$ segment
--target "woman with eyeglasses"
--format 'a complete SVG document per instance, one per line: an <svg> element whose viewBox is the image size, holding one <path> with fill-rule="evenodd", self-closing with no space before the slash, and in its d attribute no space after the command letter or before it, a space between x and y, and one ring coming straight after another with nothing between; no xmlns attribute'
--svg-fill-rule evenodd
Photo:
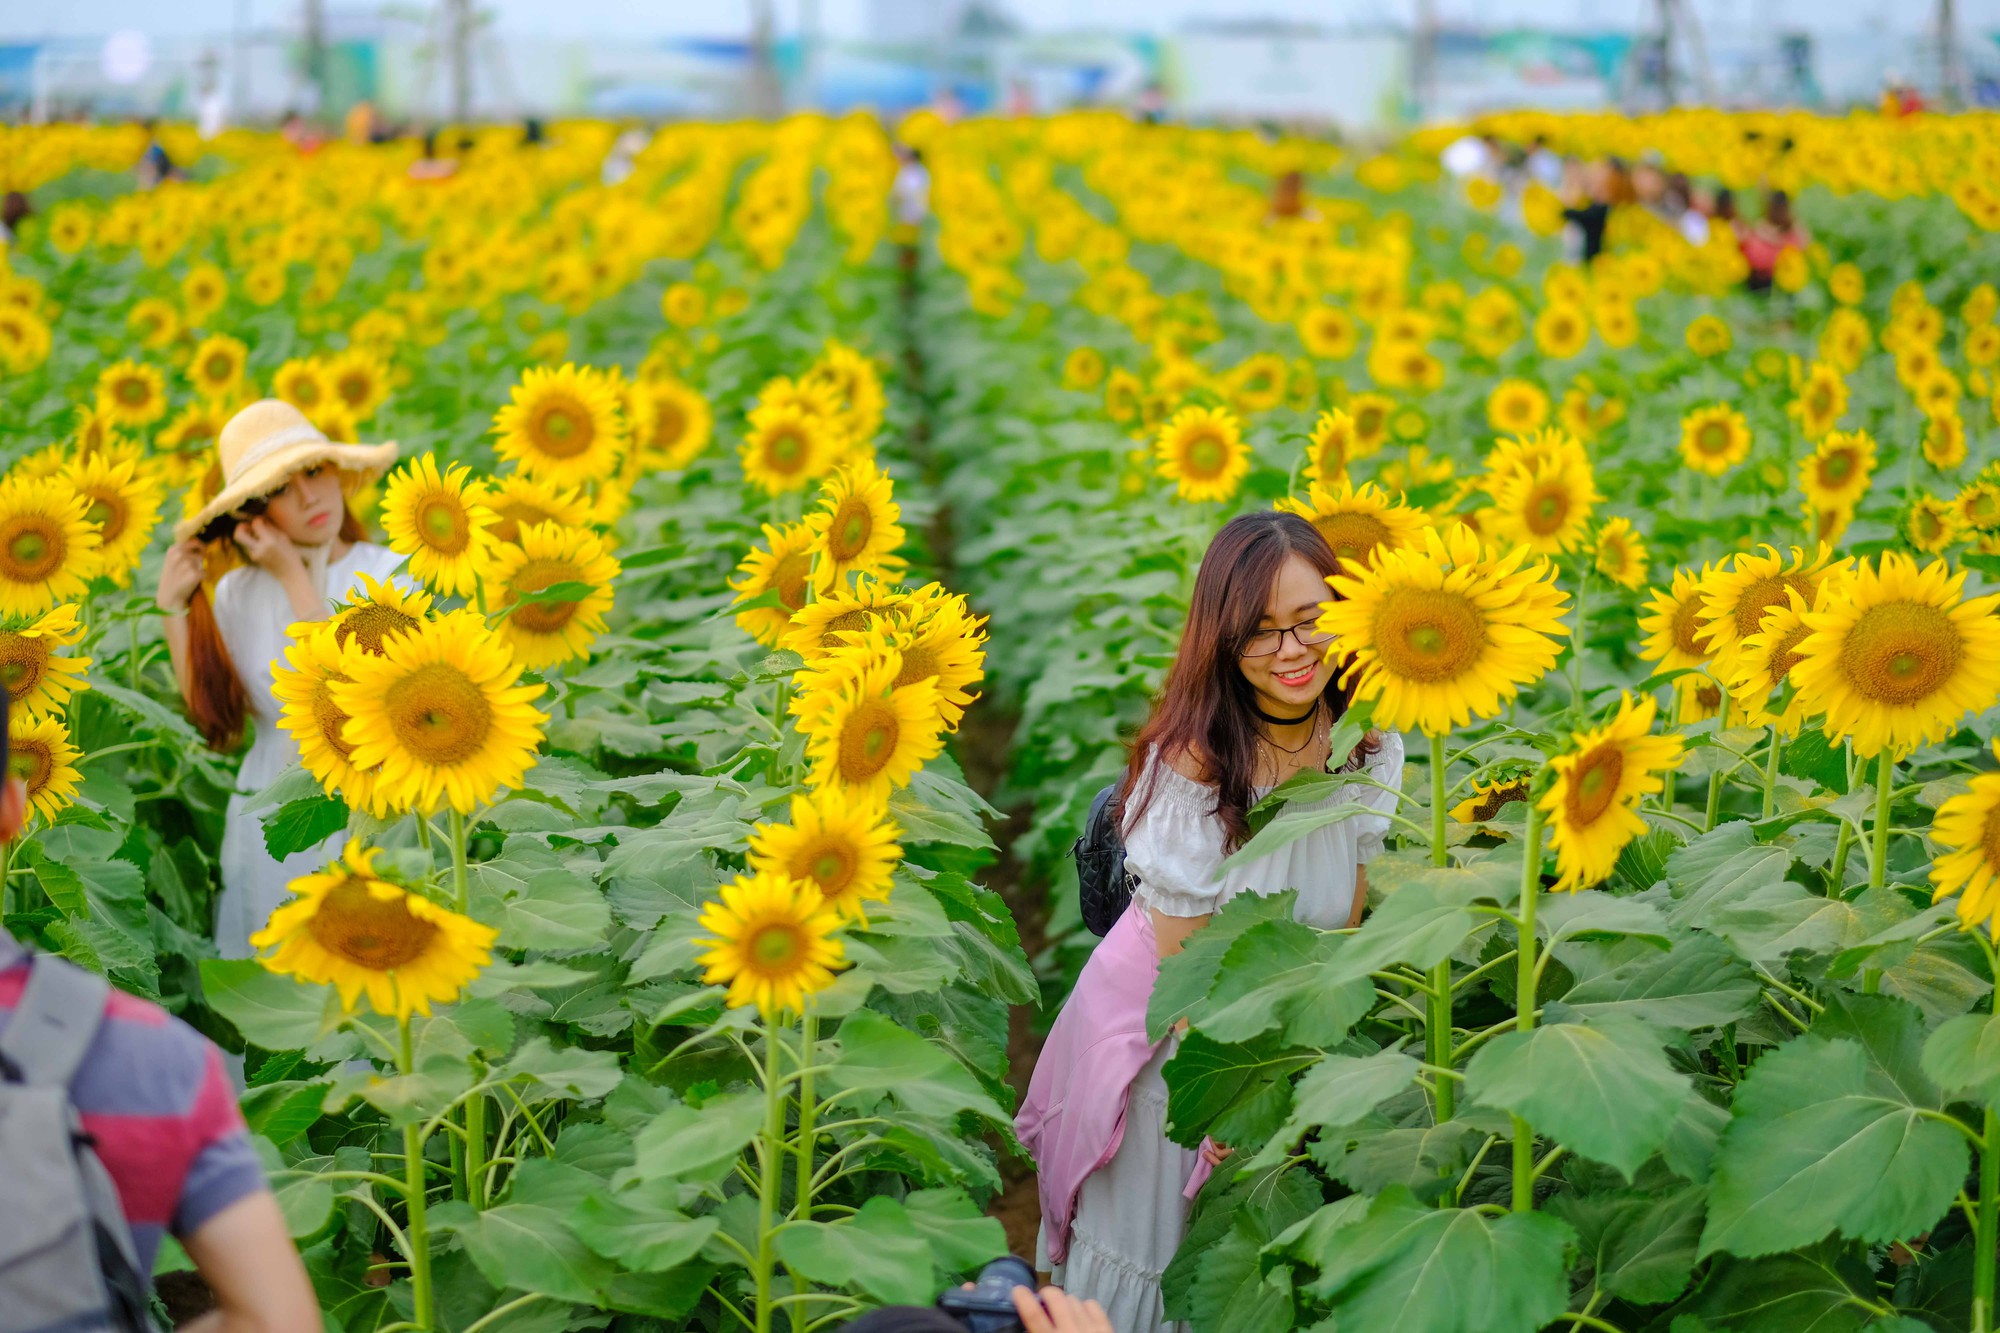
<svg viewBox="0 0 2000 1333"><path fill-rule="evenodd" d="M361 594L361 574L384 582L403 564L400 554L367 541L346 497L388 469L397 455L397 445L333 443L289 403L266 399L240 410L219 432L217 466L204 484L216 493L178 527L162 567L157 595L176 678L194 724L215 750L233 751L249 724L254 734L228 805L219 865L223 885L214 934L223 958L251 957L249 938L288 895L289 881L320 868L338 848L342 835L280 860L269 854L262 826L268 807L251 808L251 798L301 761L297 742L276 724L282 709L272 692L274 668L290 643L289 625L327 619L335 603Z"/></svg>
<svg viewBox="0 0 2000 1333"><path fill-rule="evenodd" d="M1036 1159L1043 1220L1038 1265L1073 1295L1102 1303L1118 1333L1150 1333L1182 1327L1164 1319L1159 1278L1181 1243L1189 1200L1231 1149L1211 1142L1191 1151L1166 1138L1167 1090L1161 1070L1177 1048L1178 1029L1156 1044L1147 1035L1146 1012L1161 960L1174 954L1235 896L1296 890L1295 919L1324 930L1358 925L1366 898L1365 863L1383 847L1401 780L1404 750L1400 735L1371 733L1348 753L1329 753L1331 730L1347 703L1316 622L1338 560L1320 533L1302 516L1266 511L1233 519L1213 540L1201 563L1181 640L1163 691L1132 747L1120 820L1133 887L1132 905L1091 955L1038 1060L1015 1128ZM1249 839L1248 812L1278 785L1302 771L1355 774L1310 806L1365 808L1238 868L1221 864Z"/></svg>

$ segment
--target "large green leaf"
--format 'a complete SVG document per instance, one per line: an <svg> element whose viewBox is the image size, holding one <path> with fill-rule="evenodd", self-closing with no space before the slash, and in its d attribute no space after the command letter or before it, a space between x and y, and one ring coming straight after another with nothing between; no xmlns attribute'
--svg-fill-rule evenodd
<svg viewBox="0 0 2000 1333"><path fill-rule="evenodd" d="M948 1116L966 1110L994 1123L1006 1123L1010 1118L981 1086L976 1078L945 1049L869 1010L860 1010L844 1021L839 1030L839 1053L824 1076L829 1086L840 1091L885 1093L916 1114Z"/></svg>
<svg viewBox="0 0 2000 1333"><path fill-rule="evenodd" d="M785 1228L777 1237L778 1256L789 1268L828 1287L856 1289L886 1304L928 1305L937 1297L937 1284L930 1247L919 1235L916 1224L899 1201L880 1195L868 1199L853 1216L838 1222L799 1222Z"/></svg>
<svg viewBox="0 0 2000 1333"><path fill-rule="evenodd" d="M1217 1043L1197 1031L1190 1032L1162 1071L1169 1090L1169 1135L1175 1141L1192 1148L1210 1133L1225 1144L1261 1145L1284 1123L1291 1106L1290 1076L1316 1061L1314 1053L1294 1051L1266 1038L1245 1045Z"/></svg>
<svg viewBox="0 0 2000 1333"><path fill-rule="evenodd" d="M699 1108L676 1102L658 1113L636 1135L634 1172L643 1180L674 1179L705 1183L718 1179L762 1128L765 1108L762 1094L745 1092L728 1094L709 1099Z"/></svg>
<svg viewBox="0 0 2000 1333"><path fill-rule="evenodd" d="M291 1050L309 1046L336 1027L341 1017L338 995L328 986L305 983L273 973L255 960L208 960L201 962L200 971L204 996L210 1007L227 1019L249 1042L269 1050Z"/></svg>
<svg viewBox="0 0 2000 1333"><path fill-rule="evenodd" d="M1373 1006L1374 988L1366 976L1337 983L1328 980L1329 962L1345 940L1289 920L1257 924L1238 938L1225 955L1207 1003L1197 1011L1196 1028L1220 1042L1244 1042L1282 1025L1288 1042L1319 1047L1333 1046Z"/></svg>
<svg viewBox="0 0 2000 1333"><path fill-rule="evenodd" d="M1852 1247L1827 1243L1803 1251L1756 1259L1719 1259L1698 1291L1676 1310L1704 1320L1708 1326L1733 1333L1904 1333L1908 1326L1877 1320L1881 1300L1873 1272Z"/></svg>
<svg viewBox="0 0 2000 1333"><path fill-rule="evenodd" d="M503 1079L521 1081L524 1101L563 1099L593 1100L607 1094L620 1083L622 1076L617 1054L607 1051L595 1051L577 1047L555 1048L547 1038L538 1036L525 1043L495 1074Z"/></svg>
<svg viewBox="0 0 2000 1333"><path fill-rule="evenodd" d="M1806 1035L1761 1058L1739 1087L1730 1124L1719 1146L1702 1254L1724 1251L1755 1257L1807 1245L1833 1232L1870 1243L1904 1239L1926 1230L1948 1208L1970 1165L1965 1141L1956 1131L1927 1117L1942 1101L1936 1094L1918 1097L1871 1056L1860 1040ZM1893 1019L1870 1014L1870 1025L1879 1037Z"/></svg>
<svg viewBox="0 0 2000 1333"><path fill-rule="evenodd" d="M1273 894L1240 894L1222 907L1203 928L1192 935L1178 953L1161 962L1159 974L1148 1002L1147 1025L1150 1039L1159 1042L1179 1019L1186 1017L1207 998L1228 951L1242 935L1263 922L1290 921L1296 901L1295 890Z"/></svg>
<svg viewBox="0 0 2000 1333"><path fill-rule="evenodd" d="M593 1250L634 1270L664 1273L695 1257L720 1225L716 1217L692 1217L632 1193L617 1194L593 1194L576 1205L569 1218L572 1231Z"/></svg>
<svg viewBox="0 0 2000 1333"><path fill-rule="evenodd" d="M1501 1034L1475 1053L1466 1070L1466 1087L1469 1099L1505 1109L1526 1119L1538 1132L1589 1158L1615 1167L1629 1179L1640 1165L1663 1145L1689 1084L1670 1067L1656 1033L1630 1019L1602 1018L1589 1025L1566 1023Z"/></svg>
<svg viewBox="0 0 2000 1333"><path fill-rule="evenodd" d="M1668 913L1670 925L1705 927L1711 914L1763 886L1783 881L1792 859L1789 851L1757 842L1748 822L1730 821L1693 841L1668 857L1666 873L1674 902Z"/></svg>
<svg viewBox="0 0 2000 1333"><path fill-rule="evenodd" d="M478 1211L454 1200L437 1206L429 1213L432 1229L457 1235L481 1273L499 1291L534 1292L577 1303L601 1304L612 1275L611 1265L588 1248L567 1226L561 1213L545 1205L508 1203Z"/></svg>
<svg viewBox="0 0 2000 1333"><path fill-rule="evenodd" d="M1922 1060L1923 1071L1944 1090L1970 1095L1991 1105L2000 1105L2000 1016L1989 1014L1966 1014L1950 1020L1934 1031L1925 1044Z"/></svg>
<svg viewBox="0 0 2000 1333"><path fill-rule="evenodd" d="M349 808L339 797L315 794L279 806L263 819L263 831L266 848L273 858L281 859L317 846L331 836L347 828Z"/></svg>
<svg viewBox="0 0 2000 1333"><path fill-rule="evenodd" d="M962 1189L926 1189L911 1192L901 1200L918 1233L930 1248L938 1268L948 1275L976 1273L984 1264L1007 1249L1005 1228L997 1218L987 1216Z"/></svg>
<svg viewBox="0 0 2000 1333"><path fill-rule="evenodd" d="M1756 1007L1761 987L1749 966L1713 937L1699 934L1677 941L1668 953L1650 951L1580 982L1561 998L1563 1007L1590 1022L1613 1017L1634 1019L1663 1028L1688 1030L1719 1026L1740 1018Z"/></svg>
<svg viewBox="0 0 2000 1333"><path fill-rule="evenodd" d="M1706 1205L1706 1189L1697 1184L1666 1192L1634 1189L1603 1195L1560 1194L1548 1203L1548 1211L1572 1224L1592 1265L1594 1283L1599 1289L1637 1304L1652 1305L1675 1299L1686 1289L1698 1260L1697 1251Z"/></svg>
<svg viewBox="0 0 2000 1333"><path fill-rule="evenodd" d="M1564 1310L1568 1295L1563 1256L1574 1235L1566 1224L1541 1212L1492 1217L1475 1210L1423 1206L1405 1189L1386 1190L1357 1221L1322 1234L1306 1233L1311 1243L1294 1245L1292 1257L1319 1270L1303 1287L1327 1306L1336 1327L1409 1333L1535 1333Z"/></svg>

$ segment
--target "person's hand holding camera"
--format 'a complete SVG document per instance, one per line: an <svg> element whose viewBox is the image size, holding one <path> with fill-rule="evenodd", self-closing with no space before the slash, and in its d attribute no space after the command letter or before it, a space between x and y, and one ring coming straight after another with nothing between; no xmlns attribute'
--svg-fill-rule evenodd
<svg viewBox="0 0 2000 1333"><path fill-rule="evenodd" d="M1112 1325L1103 1309L1096 1300L1078 1300L1054 1286L1044 1287L1038 1296L1031 1287L1021 1286L1014 1289L1012 1297L1025 1333L1113 1333Z"/></svg>

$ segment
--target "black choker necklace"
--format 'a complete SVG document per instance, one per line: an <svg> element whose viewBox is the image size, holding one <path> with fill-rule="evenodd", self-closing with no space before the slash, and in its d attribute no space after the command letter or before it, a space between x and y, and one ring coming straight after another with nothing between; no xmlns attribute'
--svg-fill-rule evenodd
<svg viewBox="0 0 2000 1333"><path fill-rule="evenodd" d="M1281 718L1266 712L1253 703L1252 710L1258 717L1267 723L1278 726L1290 726L1305 722L1313 718L1320 712L1317 702L1309 712L1294 718Z"/></svg>

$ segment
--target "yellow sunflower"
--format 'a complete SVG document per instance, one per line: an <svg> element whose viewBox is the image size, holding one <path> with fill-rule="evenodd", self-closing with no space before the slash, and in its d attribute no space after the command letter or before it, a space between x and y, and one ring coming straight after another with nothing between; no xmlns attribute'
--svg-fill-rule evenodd
<svg viewBox="0 0 2000 1333"><path fill-rule="evenodd" d="M97 571L110 577L117 586L126 587L152 539L163 497L160 486L142 472L136 460L116 459L104 451L79 458L61 475L87 503L85 518L98 532L99 546Z"/></svg>
<svg viewBox="0 0 2000 1333"><path fill-rule="evenodd" d="M181 292L190 325L200 324L221 307L227 298L229 289L227 279L222 270L213 263L203 262L193 266L181 281Z"/></svg>
<svg viewBox="0 0 2000 1333"><path fill-rule="evenodd" d="M1729 563L1702 577L1700 622L1695 631L1717 661L1719 675L1726 680L1737 674L1736 654L1745 640L1760 630L1764 613L1787 602L1787 589L1798 594L1807 607L1815 604L1823 580L1844 575L1851 562L1833 562L1831 550L1822 544L1810 555L1802 548L1793 546L1789 562L1773 547L1766 545L1756 552L1738 553Z"/></svg>
<svg viewBox="0 0 2000 1333"><path fill-rule="evenodd" d="M1906 513L1902 527L1904 539L1917 551L1932 554L1942 552L1958 537L1959 516L1951 505L1930 495L1920 495Z"/></svg>
<svg viewBox="0 0 2000 1333"><path fill-rule="evenodd" d="M1340 409L1321 412L1308 437L1304 475L1308 483L1330 487L1345 478L1349 460L1355 456L1355 426L1350 413Z"/></svg>
<svg viewBox="0 0 2000 1333"><path fill-rule="evenodd" d="M135 429L146 426L165 416L168 408L164 377L157 368L127 359L106 368L98 375L95 392L96 409L114 427Z"/></svg>
<svg viewBox="0 0 2000 1333"><path fill-rule="evenodd" d="M61 603L82 597L100 567L99 530L89 519L90 502L62 477L46 478L8 478L0 481L0 615L38 616Z"/></svg>
<svg viewBox="0 0 2000 1333"><path fill-rule="evenodd" d="M201 397L211 400L232 399L239 396L244 384L248 359L248 347L238 339L226 335L216 334L204 339L195 349L185 371L189 383Z"/></svg>
<svg viewBox="0 0 2000 1333"><path fill-rule="evenodd" d="M1306 351L1312 356L1324 360L1343 360L1352 355L1359 346L1359 333L1354 320L1345 310L1322 305L1313 307L1297 321L1297 331Z"/></svg>
<svg viewBox="0 0 2000 1333"><path fill-rule="evenodd" d="M900 658L900 668L892 683L894 689L926 681L935 688L940 720L947 731L956 731L965 711L979 696L970 689L983 679L984 618L971 617L962 598L926 595L906 599L894 614L874 621L830 650L823 669L837 676L848 658L871 662L893 654Z"/></svg>
<svg viewBox="0 0 2000 1333"><path fill-rule="evenodd" d="M1103 382L1107 367L1103 354L1092 346L1078 346L1069 352L1063 363L1061 379L1064 388L1077 391L1092 392Z"/></svg>
<svg viewBox="0 0 2000 1333"><path fill-rule="evenodd" d="M487 488L462 464L454 464L441 471L434 454L428 453L404 466L389 480L381 503L380 518L392 549L408 557L410 572L443 594L472 595L478 584L479 572L495 545L489 531L497 518L487 503Z"/></svg>
<svg viewBox="0 0 2000 1333"><path fill-rule="evenodd" d="M1876 461L1876 442L1864 431L1833 431L1820 440L1813 451L1800 463L1800 485L1810 508L1821 511L1853 508L1868 492Z"/></svg>
<svg viewBox="0 0 2000 1333"><path fill-rule="evenodd" d="M822 490L818 508L805 519L816 539L815 588L823 594L846 581L851 573L875 575L900 571L903 563L893 555L907 535L898 521L901 511L893 498L893 482L877 468L873 457L861 456L838 469Z"/></svg>
<svg viewBox="0 0 2000 1333"><path fill-rule="evenodd" d="M1312 522L1339 558L1361 566L1372 562L1380 552L1404 549L1421 543L1421 533L1430 525L1426 513L1395 501L1372 482L1357 487L1344 477L1335 485L1312 484L1306 503L1287 497L1277 502L1277 509L1298 514Z"/></svg>
<svg viewBox="0 0 2000 1333"><path fill-rule="evenodd" d="M1808 440L1817 441L1834 430L1847 409L1849 392L1845 379L1834 366L1816 360L1808 370L1795 399L1787 408L1798 421L1802 432Z"/></svg>
<svg viewBox="0 0 2000 1333"><path fill-rule="evenodd" d="M842 920L812 884L763 870L720 887L718 900L704 905L698 919L709 935L696 938L695 943L709 947L699 958L707 985L728 985L727 1003L732 1007L756 1005L768 1021L785 1012L802 1012L806 999L833 984L835 970L845 965L844 947L834 935Z"/></svg>
<svg viewBox="0 0 2000 1333"><path fill-rule="evenodd" d="M587 526L590 522L591 505L573 490L560 488L518 473L493 480L484 501L496 517L488 532L497 542L518 544L522 529L541 523L554 523L571 527Z"/></svg>
<svg viewBox="0 0 2000 1333"><path fill-rule="evenodd" d="M1344 661L1343 681L1356 701L1375 700L1378 725L1439 736L1475 717L1492 717L1519 689L1547 672L1559 653L1553 636L1569 634L1561 619L1568 596L1555 586L1556 569L1520 545L1501 557L1489 554L1473 531L1457 524L1448 536L1426 528L1421 546L1383 553L1366 570L1349 567L1330 581L1338 599L1324 604L1317 625L1333 636L1327 657Z"/></svg>
<svg viewBox="0 0 2000 1333"><path fill-rule="evenodd" d="M333 400L338 402L349 419L356 423L367 422L387 399L389 392L389 374L387 366L366 348L350 347L332 358L325 366L325 376Z"/></svg>
<svg viewBox="0 0 2000 1333"><path fill-rule="evenodd" d="M618 561L607 553L599 536L588 528L545 523L521 529L519 543L497 546L486 573L495 612L506 612L497 629L522 664L536 670L589 655L593 641L605 630L604 616L613 603L612 584L622 570ZM576 585L581 594L569 599L524 602L520 599L563 586Z"/></svg>
<svg viewBox="0 0 2000 1333"><path fill-rule="evenodd" d="M1704 314L1691 321L1685 333L1685 340L1689 349L1697 355L1706 358L1712 358L1729 351L1733 343L1733 336L1729 325L1716 315Z"/></svg>
<svg viewBox="0 0 2000 1333"><path fill-rule="evenodd" d="M74 604L66 604L53 609L32 622L13 628L0 628L0 688L4 686L13 718L34 720L63 713L71 697L88 687L83 675L92 662L88 656L61 656L59 650L77 645L85 631Z"/></svg>
<svg viewBox="0 0 2000 1333"><path fill-rule="evenodd" d="M1289 376L1289 368L1281 356L1269 351L1252 355L1228 373L1223 380L1224 388L1235 409L1240 413L1251 414L1270 410L1283 401Z"/></svg>
<svg viewBox="0 0 2000 1333"><path fill-rule="evenodd" d="M407 590L393 581L378 581L365 572L359 575L363 594L336 611L328 623L334 632L336 645L344 650L351 645L361 651L378 656L382 654L388 637L421 627L429 619L433 603L431 594L419 588Z"/></svg>
<svg viewBox="0 0 2000 1333"><path fill-rule="evenodd" d="M1808 713L1806 696L1794 690L1779 713L1770 712L1770 702L1785 689L1798 658L1796 650L1808 632L1802 616L1808 607L1796 590L1787 588L1785 599L1767 610L1761 618L1759 630L1744 641L1734 657L1731 692L1749 726L1777 726L1785 736L1796 735ZM1824 598L1828 584L1823 582L1820 595Z"/></svg>
<svg viewBox="0 0 2000 1333"><path fill-rule="evenodd" d="M2000 593L1963 600L1964 570L1954 574L1942 560L1919 568L1911 557L1893 551L1881 553L1874 566L1863 563L1843 581L1840 592L1803 615L1810 632L1799 645L1791 677L1814 711L1825 712L1827 734L1833 740L1852 735L1856 754L1868 758L1888 749L1899 759L1918 746L1947 736L1966 713L1981 711L2000 699Z"/></svg>
<svg viewBox="0 0 2000 1333"><path fill-rule="evenodd" d="M1507 379L1495 386L1488 396L1485 409L1488 423L1496 433L1521 435L1538 429L1547 422L1550 410L1550 401L1547 393L1535 383L1521 379Z"/></svg>
<svg viewBox="0 0 2000 1333"><path fill-rule="evenodd" d="M890 898L895 867L901 856L898 829L879 808L853 803L837 788L822 788L807 796L792 797L789 824L759 824L748 838L750 871L811 884L839 917L866 925L866 903Z"/></svg>
<svg viewBox="0 0 2000 1333"><path fill-rule="evenodd" d="M602 374L566 363L559 368L530 367L495 418L496 450L530 476L560 486L580 486L610 478L623 443L615 393Z"/></svg>
<svg viewBox="0 0 2000 1333"><path fill-rule="evenodd" d="M1573 550L1585 541L1594 505L1602 498L1595 488L1593 475L1587 463L1580 467L1555 461L1544 461L1529 471L1515 471L1494 494L1494 535L1509 543L1520 542L1540 556Z"/></svg>
<svg viewBox="0 0 2000 1333"><path fill-rule="evenodd" d="M126 318L127 328L139 338L142 345L151 350L163 349L173 343L181 331L181 316L172 304L160 298L148 297L134 303Z"/></svg>
<svg viewBox="0 0 2000 1333"><path fill-rule="evenodd" d="M334 622L299 624L281 662L273 663L272 694L281 704L278 726L292 736L299 748L302 764L327 792L341 796L351 808L387 815L388 810L375 808L373 775L356 767L352 761L353 746L343 736L349 716L333 701L331 682L350 680L344 668L349 654L362 651L357 647L347 647Z"/></svg>
<svg viewBox="0 0 2000 1333"><path fill-rule="evenodd" d="M1965 462L1968 452L1966 427L1956 410L1929 416L1922 442L1922 451L1927 463L1941 470L1954 470Z"/></svg>
<svg viewBox="0 0 2000 1333"><path fill-rule="evenodd" d="M546 717L530 705L545 687L517 684L522 668L476 612L466 608L384 641L382 656L350 655L351 681L330 683L334 701L351 719L342 733L354 748L352 762L359 768L377 770L377 800L389 809L434 813L443 802L465 815L506 788L518 787L535 760Z"/></svg>
<svg viewBox="0 0 2000 1333"><path fill-rule="evenodd" d="M326 365L317 358L293 358L288 360L272 375L272 388L275 396L293 405L309 417L316 417L332 403L333 391Z"/></svg>
<svg viewBox="0 0 2000 1333"><path fill-rule="evenodd" d="M364 995L374 1013L401 1021L415 1014L430 1014L432 1004L453 1002L490 962L496 930L381 879L373 866L377 852L354 840L327 870L291 881L292 898L273 912L267 925L250 940L268 971L337 988L346 1011L356 1012Z"/></svg>
<svg viewBox="0 0 2000 1333"><path fill-rule="evenodd" d="M707 448L712 432L712 414L707 400L692 387L678 381L666 380L644 386L647 408L639 456L646 467L672 471L687 468Z"/></svg>
<svg viewBox="0 0 2000 1333"><path fill-rule="evenodd" d="M1396 405L1394 400L1383 394L1365 393L1352 396L1346 404L1346 410L1353 423L1353 438L1349 460L1367 458L1380 450L1389 438Z"/></svg>
<svg viewBox="0 0 2000 1333"><path fill-rule="evenodd" d="M1752 436L1747 423L1741 413L1723 403L1695 408L1682 418L1680 448L1682 460L1689 469L1712 476L1721 476L1748 457L1752 443Z"/></svg>
<svg viewBox="0 0 2000 1333"><path fill-rule="evenodd" d="M1531 796L1531 778L1517 777L1491 783L1475 782L1472 795L1451 808L1449 813L1454 820L1463 823L1484 823L1494 820L1508 804L1528 801Z"/></svg>
<svg viewBox="0 0 2000 1333"><path fill-rule="evenodd" d="M1943 850L1932 862L1930 873L1936 902L1957 895L1956 914L1968 929L1984 925L1990 934L2000 933L2000 773L1987 771L1973 777L1967 790L1945 800L1936 810L1928 839ZM2000 755L2000 742L1996 742L1996 755Z"/></svg>
<svg viewBox="0 0 2000 1333"><path fill-rule="evenodd" d="M776 648L790 626L792 616L808 604L813 555L819 541L808 524L801 522L780 527L762 524L765 546L752 548L734 572L729 584L736 592L733 604L771 599L776 605L758 605L735 615L736 626L767 647Z"/></svg>
<svg viewBox="0 0 2000 1333"><path fill-rule="evenodd" d="M221 428L234 413L234 405L211 401L191 403L181 410L155 437L160 448L201 456L206 454L205 446L212 445L219 436Z"/></svg>
<svg viewBox="0 0 2000 1333"><path fill-rule="evenodd" d="M2000 527L2000 483L1979 482L1964 488L1954 499L1953 507L1963 526L1983 533Z"/></svg>
<svg viewBox="0 0 2000 1333"><path fill-rule="evenodd" d="M1647 828L1636 811L1644 796L1665 790L1665 775L1679 766L1684 746L1679 737L1650 735L1657 708L1652 698L1636 700L1624 693L1617 712L1607 725L1575 734L1568 752L1549 761L1555 782L1538 804L1549 818L1550 843L1556 855L1558 877L1555 891L1576 891L1608 878L1624 845Z"/></svg>
<svg viewBox="0 0 2000 1333"><path fill-rule="evenodd" d="M800 694L792 703L799 730L807 736L806 754L813 765L810 780L813 787L838 787L854 799L878 803L886 801L892 789L908 785L916 770L943 749L943 725L936 684L927 679L896 686L904 665L901 653L892 651L870 658L838 659L833 669L817 673L812 688Z"/></svg>
<svg viewBox="0 0 2000 1333"><path fill-rule="evenodd" d="M1534 335L1537 346L1544 356L1553 359L1566 359L1582 352L1589 340L1591 329L1589 318L1581 306L1558 300L1545 307L1535 320Z"/></svg>
<svg viewBox="0 0 2000 1333"><path fill-rule="evenodd" d="M846 449L846 441L829 417L807 411L792 403L760 407L750 414L749 427L739 451L746 480L772 495L801 489L827 472Z"/></svg>
<svg viewBox="0 0 2000 1333"><path fill-rule="evenodd" d="M1130 424L1138 418L1145 386L1134 373L1121 367L1111 370L1105 386L1105 412L1112 420L1121 424Z"/></svg>
<svg viewBox="0 0 2000 1333"><path fill-rule="evenodd" d="M707 312L707 297L700 287L688 282L677 282L669 285L663 294L661 306L663 316L671 323L682 328L689 328L701 323Z"/></svg>
<svg viewBox="0 0 2000 1333"><path fill-rule="evenodd" d="M1594 541L1593 564L1595 569L1616 584L1629 589L1637 589L1645 583L1648 570L1648 554L1644 541L1628 520L1622 517L1611 517L1599 527Z"/></svg>
<svg viewBox="0 0 2000 1333"><path fill-rule="evenodd" d="M23 781L31 811L50 823L75 800L82 778L75 765L84 755L72 744L66 723L51 715L9 726L9 772Z"/></svg>
<svg viewBox="0 0 2000 1333"><path fill-rule="evenodd" d="M793 613L776 646L799 654L810 668L817 665L871 624L900 610L908 596L895 586L864 574L823 594Z"/></svg>
<svg viewBox="0 0 2000 1333"><path fill-rule="evenodd" d="M1226 409L1191 406L1182 409L1160 427L1155 439L1156 475L1174 481L1181 499L1192 502L1229 500L1250 470L1250 454L1242 438L1240 421Z"/></svg>

